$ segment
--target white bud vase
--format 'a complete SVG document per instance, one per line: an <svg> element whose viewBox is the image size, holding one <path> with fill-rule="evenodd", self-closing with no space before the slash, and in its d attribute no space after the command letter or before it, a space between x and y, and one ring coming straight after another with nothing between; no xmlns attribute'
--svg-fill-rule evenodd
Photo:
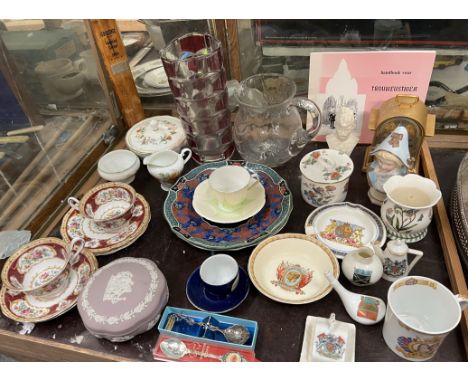
<svg viewBox="0 0 468 382"><path fill-rule="evenodd" d="M342 261L342 266L341 264L342 271L346 278L354 285L361 286L371 285L379 281L383 273L383 266L381 261L371 248L367 247L361 247L347 254Z"/></svg>

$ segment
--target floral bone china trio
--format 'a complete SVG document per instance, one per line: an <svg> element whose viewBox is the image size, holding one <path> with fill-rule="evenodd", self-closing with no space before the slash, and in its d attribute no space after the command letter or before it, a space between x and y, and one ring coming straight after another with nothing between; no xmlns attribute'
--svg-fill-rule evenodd
<svg viewBox="0 0 468 382"><path fill-rule="evenodd" d="M353 110L344 106L337 111L336 131L326 138L330 149L320 148L304 155L297 170L301 177L301 194L305 202L314 208L305 221L305 233L279 233L287 223L292 210L292 193L286 181L272 168L286 162L301 150L319 130L321 117L318 107L310 100L294 97L296 89L293 81L282 75L263 74L250 77L238 85L235 97L240 110L230 131L225 75L220 45L213 37L194 33L175 39L163 53L163 64L183 120L168 116L151 117L139 122L127 132L125 141L129 150L115 150L101 157L97 171L107 182L90 189L81 199L69 198L70 209L64 216L60 231L63 239L45 238L27 243L6 261L1 274L0 306L4 316L19 322L41 322L58 317L76 305L85 327L94 336L116 342L126 341L158 325L159 335L152 355L161 360L227 362L236 361L256 361L254 352L258 333L258 322L224 315L243 303L248 296L252 283L263 296L284 304L306 304L318 301L335 290L351 319L362 325L374 325L385 319L382 331L385 342L394 353L407 360L418 361L432 359L448 332L455 328L468 301L466 296L454 295L436 280L409 274L424 254L406 245L424 239L432 217L432 207L442 198L433 181L413 173L422 136L396 120L390 129L385 121L369 152L368 177L370 202L381 205L380 217L365 206L345 202L354 168L350 155L358 140L351 132L356 125ZM140 167L140 157L149 172L168 193L162 210L172 232L189 244L207 251L227 252L254 246L245 271L231 255L220 253L209 256L190 275L185 286L187 299L198 311L167 306L169 289L165 276L152 260L136 257L122 257L99 269L96 257L110 255L132 245L148 228L152 213L148 201L131 186ZM356 325L336 320L332 311L329 317L307 317L300 361L354 361ZM388 287L387 303L380 298L347 290L339 281L340 263L341 271L348 282L360 287L379 283L381 278L393 283ZM303 131L296 107L308 110L312 119L311 129ZM382 108L381 117L408 99L400 96ZM201 165L184 174L184 166L193 156ZM231 160L233 141L244 160ZM411 96L409 106L421 107ZM217 127L223 134L212 134ZM416 256L410 263L408 255Z"/></svg>

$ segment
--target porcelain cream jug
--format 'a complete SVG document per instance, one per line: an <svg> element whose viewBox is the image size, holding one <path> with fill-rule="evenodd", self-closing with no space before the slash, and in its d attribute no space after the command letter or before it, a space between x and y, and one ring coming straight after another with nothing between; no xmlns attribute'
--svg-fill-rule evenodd
<svg viewBox="0 0 468 382"><path fill-rule="evenodd" d="M430 179L414 174L409 174L404 176L396 175L388 179L383 186L386 196L385 200L381 207L381 217L387 229L387 234L390 239L400 239L408 243L416 242L421 240L427 235L427 228L431 221L433 214L432 207L437 204L441 197L441 192L436 187L435 183Z"/></svg>
<svg viewBox="0 0 468 382"><path fill-rule="evenodd" d="M349 253L343 258L341 267L344 275L352 284L359 286L371 285L379 281L382 276L383 270L382 262L374 252L374 250L368 247L361 247Z"/></svg>
<svg viewBox="0 0 468 382"><path fill-rule="evenodd" d="M388 281L394 281L402 277L407 276L412 269L423 256L423 252L418 250L410 249L404 241L396 239L398 240L392 240L388 242L385 251L382 251L380 247L374 246L374 251L380 258L383 264L383 278ZM411 263L408 266L408 254L412 254L415 256Z"/></svg>
<svg viewBox="0 0 468 382"><path fill-rule="evenodd" d="M143 164L146 165L150 174L161 182L161 188L167 192L175 182L182 172L185 164L188 162L192 155L192 152L188 147L181 150L180 154L171 150L162 151L151 155L144 158Z"/></svg>
<svg viewBox="0 0 468 382"><path fill-rule="evenodd" d="M233 134L236 147L242 158L250 162L259 163L272 167L280 166L297 155L304 147L318 132L321 122L321 113L315 103L306 98L295 97L296 87L294 80L282 75L265 73L252 76L241 82L236 91L236 102L240 106L233 125ZM302 121L298 109L305 109L309 114L311 123L307 129L303 130Z"/></svg>

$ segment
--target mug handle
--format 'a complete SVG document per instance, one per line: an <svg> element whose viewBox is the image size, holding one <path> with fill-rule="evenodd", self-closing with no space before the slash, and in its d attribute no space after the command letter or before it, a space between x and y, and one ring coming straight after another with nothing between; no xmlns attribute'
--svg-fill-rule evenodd
<svg viewBox="0 0 468 382"><path fill-rule="evenodd" d="M408 253L411 254L415 255L414 259L412 261L409 265L407 271L407 273L408 275L411 270L422 257L424 253L421 251L412 249L408 249Z"/></svg>
<svg viewBox="0 0 468 382"><path fill-rule="evenodd" d="M188 161L189 161L192 156L192 150L189 148L186 148L182 149L180 154L183 159L185 165ZM187 156L184 158L185 154Z"/></svg>
<svg viewBox="0 0 468 382"><path fill-rule="evenodd" d="M468 308L468 294L458 294L454 297L456 297L461 307L461 309L462 311L467 308Z"/></svg>
<svg viewBox="0 0 468 382"><path fill-rule="evenodd" d="M76 70L80 72L85 72L87 68L86 66L86 62L84 58L79 58L73 62L73 65Z"/></svg>
<svg viewBox="0 0 468 382"><path fill-rule="evenodd" d="M73 197L69 197L67 201L68 201L69 206L73 209L80 211L79 206L80 202L77 198Z"/></svg>
<svg viewBox="0 0 468 382"><path fill-rule="evenodd" d="M319 130L321 126L321 119L322 119L320 110L318 106L314 102L307 98L303 97L296 97L292 99L291 106L307 111L310 115L311 119L311 124L309 128L306 128L306 136L308 140L310 140L315 137Z"/></svg>
<svg viewBox="0 0 468 382"><path fill-rule="evenodd" d="M67 249L68 260L71 265L75 264L78 260L81 253L84 247L85 243L84 239L80 237L76 237L68 244ZM73 253L74 247L78 242L78 249L75 253L74 251Z"/></svg>

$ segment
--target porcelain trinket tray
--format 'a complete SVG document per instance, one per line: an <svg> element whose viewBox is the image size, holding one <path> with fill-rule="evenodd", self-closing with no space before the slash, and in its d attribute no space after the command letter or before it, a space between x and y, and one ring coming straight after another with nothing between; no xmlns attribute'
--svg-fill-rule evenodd
<svg viewBox="0 0 468 382"><path fill-rule="evenodd" d="M88 331L99 338L105 338L113 342L119 342L126 341L141 333L149 330L158 322L161 312L169 299L169 293L165 277L153 261L142 258L126 257L114 261L105 266L95 273L83 290L79 298L78 309L84 324Z"/></svg>

